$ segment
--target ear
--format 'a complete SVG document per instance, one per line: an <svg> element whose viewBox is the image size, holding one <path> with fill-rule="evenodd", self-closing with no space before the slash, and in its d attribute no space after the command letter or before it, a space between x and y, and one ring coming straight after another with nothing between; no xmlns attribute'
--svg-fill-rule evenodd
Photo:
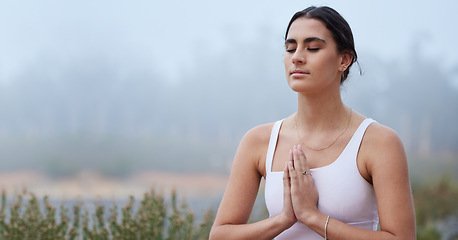
<svg viewBox="0 0 458 240"><path fill-rule="evenodd" d="M347 52L343 52L341 55L340 64L339 70L343 72L344 71L345 71L352 62L353 58L353 55L351 53Z"/></svg>

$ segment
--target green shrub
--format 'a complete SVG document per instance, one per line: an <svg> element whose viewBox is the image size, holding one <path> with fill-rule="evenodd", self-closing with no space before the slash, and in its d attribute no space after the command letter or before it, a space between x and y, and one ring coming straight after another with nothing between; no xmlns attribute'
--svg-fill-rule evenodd
<svg viewBox="0 0 458 240"><path fill-rule="evenodd" d="M417 239L422 240L433 240L440 239L441 233L445 230L439 231L438 224L442 221L444 221L448 218L454 216L458 216L458 187L454 185L450 176L444 175L438 182L430 183L429 185L413 186L413 194L415 205L415 209L417 229ZM444 229L450 231L454 229Z"/></svg>
<svg viewBox="0 0 458 240"><path fill-rule="evenodd" d="M163 196L153 190L145 193L142 200L138 202L131 195L126 205L119 210L116 202L107 210L103 204L97 202L93 213L86 210L82 211L84 204L80 201L69 208L73 210L69 217L69 210L62 203L58 211L50 202L46 195L41 202L33 193L25 191L17 195L8 207L6 191L2 191L0 215L0 239L15 240L54 240L58 239L79 240L104 240L108 239L117 240L147 240L172 239L195 240L208 239L209 233L215 215L212 210L208 210L201 224L195 225L195 217L185 201L179 206L177 202L177 194L172 191L171 204L167 204Z"/></svg>
<svg viewBox="0 0 458 240"><path fill-rule="evenodd" d="M154 189L145 193L140 201L135 200L132 195L121 209L115 202L110 207L96 202L94 211L89 211L81 201L66 207L62 203L58 209L52 204L46 195L41 201L32 192L24 191L8 202L6 191L2 191L0 211L0 239L11 240L54 240L58 239L69 240L173 240L198 240L207 239L215 216L214 210L210 209L205 213L201 223L197 225L195 216L185 201L179 204L177 200L177 193L173 191L168 201L160 194L156 193ZM417 239L422 240L439 239L444 230L439 231L438 226L440 222L449 217L458 215L458 188L449 177L443 177L440 181L427 185L421 184L413 187L413 193L415 204L417 231Z"/></svg>

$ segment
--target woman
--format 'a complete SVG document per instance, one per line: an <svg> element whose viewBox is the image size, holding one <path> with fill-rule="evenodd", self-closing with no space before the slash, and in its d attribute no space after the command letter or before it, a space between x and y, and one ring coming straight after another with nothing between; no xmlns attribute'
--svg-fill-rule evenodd
<svg viewBox="0 0 458 240"><path fill-rule="evenodd" d="M346 80L351 66L357 59L352 33L348 23L334 10L328 7L310 7L295 14L288 25L285 37L285 51L284 62L287 82L291 89L298 93L298 109L296 113L278 122L255 127L244 135L235 157L229 182L211 232L210 239L366 239L415 239L415 227L414 212L405 153L400 139L394 131L363 116L343 104L340 93L340 86ZM265 196L270 218L254 223L247 223L257 194L261 177L266 179ZM380 231L376 230L380 222Z"/></svg>

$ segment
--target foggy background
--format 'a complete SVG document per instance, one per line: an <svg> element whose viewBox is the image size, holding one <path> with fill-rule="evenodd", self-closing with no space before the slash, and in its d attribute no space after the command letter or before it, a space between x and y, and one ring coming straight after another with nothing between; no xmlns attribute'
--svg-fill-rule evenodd
<svg viewBox="0 0 458 240"><path fill-rule="evenodd" d="M458 167L458 53L458 34L456 30L458 2L450 0L422 1L336 1L207 1L203 0L185 1L114 1L0 0L0 175L9 176L19 183L31 175L46 178L48 183L77 176L84 178L96 173L109 178L130 179L141 173L144 177L159 173L182 174L210 174L227 177L238 143L246 131L257 125L285 118L297 110L296 96L286 84L283 65L284 33L289 20L294 13L311 5L329 5L342 14L352 28L363 74L359 76L359 69L354 65L349 79L342 90L345 103L355 110L396 130L405 144L412 178L418 181L433 175L451 174L455 180ZM4 186L13 180L0 177Z"/></svg>

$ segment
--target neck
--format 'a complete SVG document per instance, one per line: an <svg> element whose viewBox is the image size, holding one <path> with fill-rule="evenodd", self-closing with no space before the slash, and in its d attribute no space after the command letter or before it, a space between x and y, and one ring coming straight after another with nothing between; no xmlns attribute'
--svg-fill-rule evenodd
<svg viewBox="0 0 458 240"><path fill-rule="evenodd" d="M298 93L298 109L296 119L297 122L305 132L312 134L315 132L321 132L325 130L336 129L341 129L347 122L349 111L343 103L340 94L340 88L336 92L329 92L326 94L313 95L305 93Z"/></svg>

